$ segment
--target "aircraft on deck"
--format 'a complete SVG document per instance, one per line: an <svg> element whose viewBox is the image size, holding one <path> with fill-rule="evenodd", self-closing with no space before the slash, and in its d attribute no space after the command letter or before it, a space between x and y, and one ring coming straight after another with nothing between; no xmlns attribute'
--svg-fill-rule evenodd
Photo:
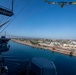
<svg viewBox="0 0 76 75"><path fill-rule="evenodd" d="M75 5L76 3L76 2L63 2L65 1L59 2L53 2L46 0L43 1L46 2L49 4L56 4L60 5L61 9L64 5Z"/></svg>

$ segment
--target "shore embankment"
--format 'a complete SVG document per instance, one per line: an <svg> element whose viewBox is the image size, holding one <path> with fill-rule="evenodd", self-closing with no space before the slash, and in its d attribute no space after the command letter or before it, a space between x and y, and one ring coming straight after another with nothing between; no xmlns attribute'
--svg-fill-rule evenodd
<svg viewBox="0 0 76 75"><path fill-rule="evenodd" d="M11 39L11 41L25 45L30 46L36 48L44 49L54 51L52 52L57 52L68 55L72 56L76 56L76 50L75 49L71 50L73 49L67 49L58 47L54 47L50 46L51 47L47 46L43 46L39 45L35 44L37 45L30 43L32 42L20 41L22 40Z"/></svg>

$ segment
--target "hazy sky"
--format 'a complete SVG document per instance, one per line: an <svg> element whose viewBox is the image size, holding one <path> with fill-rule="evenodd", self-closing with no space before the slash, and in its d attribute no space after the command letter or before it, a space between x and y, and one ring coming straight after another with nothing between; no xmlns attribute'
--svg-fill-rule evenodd
<svg viewBox="0 0 76 75"><path fill-rule="evenodd" d="M10 26L4 31L6 31L10 34L18 35L23 36L31 37L46 38L59 38L68 39L68 38L72 39L76 39L76 32L75 34L76 30L76 5L71 5L65 6L62 8L59 7L59 5L49 5L48 3L44 3L44 0L14 0L15 1L14 4L15 2L14 7L14 16L11 18L16 17L17 18L10 24ZM22 11L17 17L16 16L17 14L25 5L25 9L23 10ZM76 1L76 0L62 0L65 1ZM50 0L53 1L62 1L60 0ZM4 4L5 6L6 1L5 3L2 1ZM29 3L27 2L29 1Z"/></svg>

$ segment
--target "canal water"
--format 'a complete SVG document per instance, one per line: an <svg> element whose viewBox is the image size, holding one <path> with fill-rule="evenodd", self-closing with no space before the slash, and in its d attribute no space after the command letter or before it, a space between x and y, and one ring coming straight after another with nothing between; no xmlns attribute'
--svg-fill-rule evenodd
<svg viewBox="0 0 76 75"><path fill-rule="evenodd" d="M27 46L20 44L10 41L9 43L10 45L10 50L7 52L3 53L3 55L11 56L15 58L26 60L28 59L32 59L34 57L43 57L48 59L54 62L55 65L57 70L58 75L76 75L76 57L64 55L59 53L53 52L49 50L39 49L28 46Z"/></svg>

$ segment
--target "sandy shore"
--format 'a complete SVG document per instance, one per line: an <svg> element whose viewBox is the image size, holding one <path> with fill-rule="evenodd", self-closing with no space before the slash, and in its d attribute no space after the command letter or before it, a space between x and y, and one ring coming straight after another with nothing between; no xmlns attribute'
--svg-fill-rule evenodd
<svg viewBox="0 0 76 75"><path fill-rule="evenodd" d="M25 45L37 48L50 50L54 52L58 52L64 54L72 56L76 56L76 50L75 50L71 51L73 50L59 48L49 47L45 46L47 47L42 46L34 45L29 42L26 42L18 40L12 39L13 42L15 42Z"/></svg>

